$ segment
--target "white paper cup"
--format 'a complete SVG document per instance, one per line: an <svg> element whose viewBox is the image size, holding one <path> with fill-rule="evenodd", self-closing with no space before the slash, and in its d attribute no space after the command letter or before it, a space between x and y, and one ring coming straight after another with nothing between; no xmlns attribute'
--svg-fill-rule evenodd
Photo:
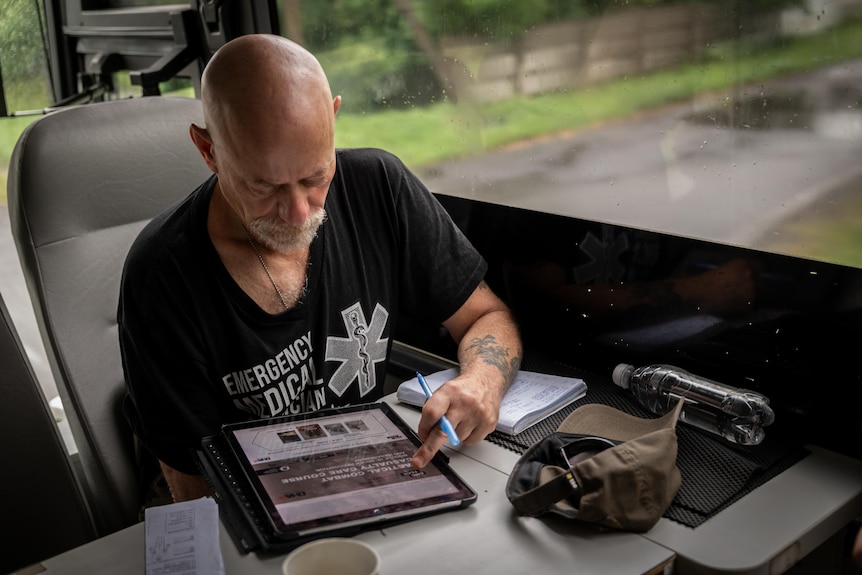
<svg viewBox="0 0 862 575"><path fill-rule="evenodd" d="M379 555L373 547L361 541L348 538L327 538L310 542L295 549L288 554L282 565L283 575L379 575L380 561Z"/></svg>

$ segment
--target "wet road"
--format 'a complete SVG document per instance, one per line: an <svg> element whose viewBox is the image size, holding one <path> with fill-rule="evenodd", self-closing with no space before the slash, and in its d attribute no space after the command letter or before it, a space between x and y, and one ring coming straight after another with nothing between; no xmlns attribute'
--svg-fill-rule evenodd
<svg viewBox="0 0 862 575"><path fill-rule="evenodd" d="M862 59L755 87L646 113L635 118L536 143L432 168L421 174L432 191L635 227L659 230L677 235L757 248L770 229L799 210L815 208L817 199L862 177Z"/></svg>

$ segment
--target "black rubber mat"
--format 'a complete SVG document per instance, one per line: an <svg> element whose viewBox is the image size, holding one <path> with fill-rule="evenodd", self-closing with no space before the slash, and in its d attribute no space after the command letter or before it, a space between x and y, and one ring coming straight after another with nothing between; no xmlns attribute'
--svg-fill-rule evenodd
<svg viewBox="0 0 862 575"><path fill-rule="evenodd" d="M770 436L768 428L765 440L759 446L738 446L681 423L677 425L678 447L677 465L683 478L679 491L664 517L689 527L696 527L726 507L805 457L810 451ZM614 385L609 377L597 377L558 363L541 361L533 364L525 362L523 369L583 378L589 387L586 397L515 436L495 432L488 436L489 441L521 454L530 446L554 431L566 416L579 406L589 403L602 403L638 417L656 417L639 405L628 393Z"/></svg>

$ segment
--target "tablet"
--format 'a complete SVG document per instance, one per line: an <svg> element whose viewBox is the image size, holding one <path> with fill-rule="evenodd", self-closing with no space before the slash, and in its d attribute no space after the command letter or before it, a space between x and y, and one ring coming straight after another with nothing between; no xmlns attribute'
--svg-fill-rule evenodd
<svg viewBox="0 0 862 575"><path fill-rule="evenodd" d="M422 515L467 506L476 500L476 493L453 471L443 457L437 457L423 470L412 468L411 458L421 443L417 436L386 403L376 403L321 411L314 413L225 425L220 432L231 458L235 458L266 518L272 533L276 538L289 541L403 520Z"/></svg>

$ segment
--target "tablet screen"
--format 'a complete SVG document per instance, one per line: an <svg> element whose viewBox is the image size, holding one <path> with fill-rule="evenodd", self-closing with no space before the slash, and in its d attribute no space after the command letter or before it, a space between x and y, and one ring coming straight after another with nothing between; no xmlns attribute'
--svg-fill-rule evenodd
<svg viewBox="0 0 862 575"><path fill-rule="evenodd" d="M277 534L287 537L294 537L331 529L431 512L442 508L466 505L475 500L476 495L449 467L438 458L422 470L413 469L410 459L421 442L387 404L380 403L323 411L316 413L225 426L223 431L269 517Z"/></svg>

